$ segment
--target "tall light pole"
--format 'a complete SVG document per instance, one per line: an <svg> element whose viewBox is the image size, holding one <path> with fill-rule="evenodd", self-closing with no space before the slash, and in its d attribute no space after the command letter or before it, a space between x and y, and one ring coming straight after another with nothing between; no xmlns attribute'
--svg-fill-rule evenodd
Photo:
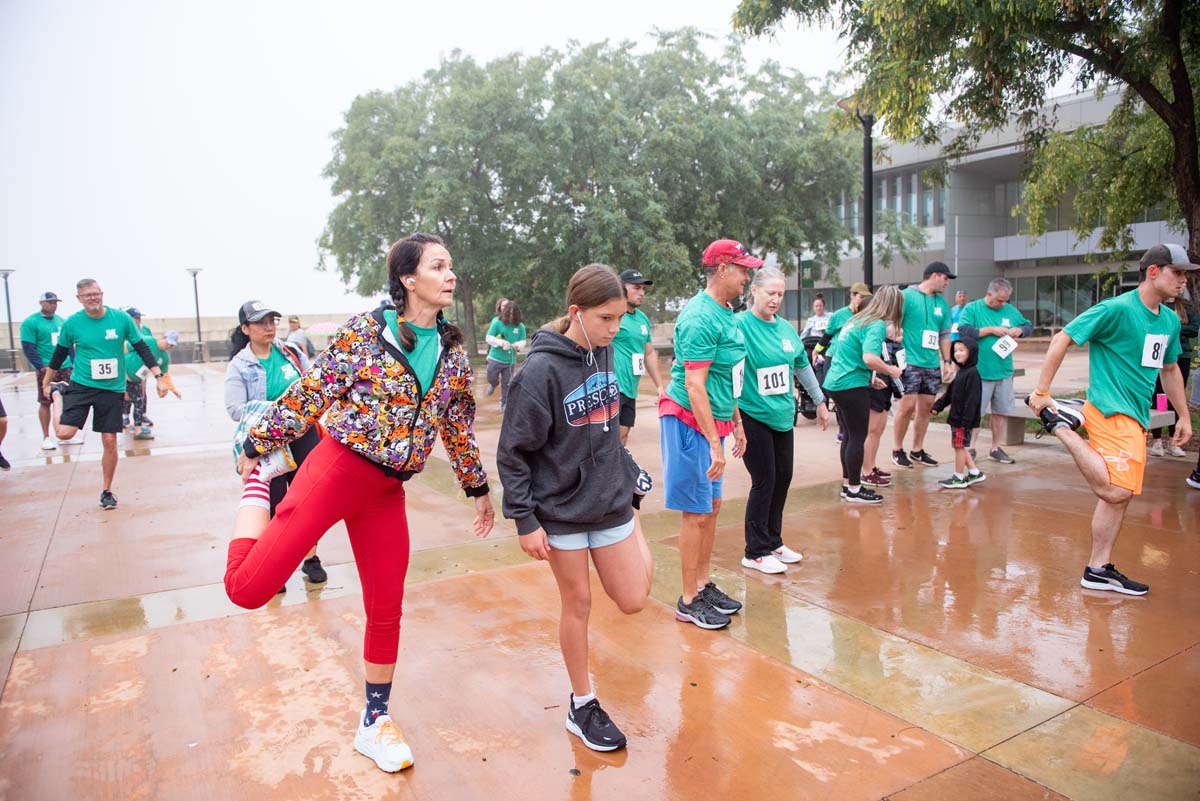
<svg viewBox="0 0 1200 801"><path fill-rule="evenodd" d="M862 125L864 134L863 155L863 182L864 186L863 199L864 243L863 256L863 282L873 288L873 163L872 130L876 120L873 114L861 112L863 105L859 96L855 95L837 102L838 107L855 115Z"/></svg>
<svg viewBox="0 0 1200 801"><path fill-rule="evenodd" d="M193 279L194 298L197 341L196 352L196 361L199 362L203 361L203 351L198 294L198 284L197 277L202 268L185 268L186 272L190 273Z"/></svg>
<svg viewBox="0 0 1200 801"><path fill-rule="evenodd" d="M17 361L12 321L11 307L9 295L9 277L16 269L0 269L4 281L8 331L10 343L10 357L12 361L10 371L14 373L18 372L17 365Z"/></svg>

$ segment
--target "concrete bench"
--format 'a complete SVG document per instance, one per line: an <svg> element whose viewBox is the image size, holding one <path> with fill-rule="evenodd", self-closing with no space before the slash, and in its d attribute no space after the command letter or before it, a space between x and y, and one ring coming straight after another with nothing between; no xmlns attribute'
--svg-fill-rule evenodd
<svg viewBox="0 0 1200 801"><path fill-rule="evenodd" d="M1032 410L1024 404L1023 398L1015 398L1013 404L1013 412L1009 415L1000 415L1005 424L1003 434L1002 445L1018 445L1023 444L1026 433L1025 420L1037 419ZM1151 429L1156 429L1172 425L1176 420L1176 416L1173 410L1163 411L1151 410L1150 415Z"/></svg>

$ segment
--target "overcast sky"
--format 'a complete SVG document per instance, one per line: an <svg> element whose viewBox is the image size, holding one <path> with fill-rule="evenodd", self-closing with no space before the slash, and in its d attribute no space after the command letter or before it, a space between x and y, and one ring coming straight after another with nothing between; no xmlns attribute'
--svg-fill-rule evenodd
<svg viewBox="0 0 1200 801"><path fill-rule="evenodd" d="M0 15L0 267L18 270L10 280L15 321L36 310L35 296L49 289L64 297L61 314L76 311L74 282L85 275L99 279L110 305L137 305L149 318L192 314L192 281L185 268L198 266L201 314L233 314L243 299L262 298L286 313L347 312L363 309L367 301L346 292L336 275L316 272L316 243L334 201L320 172L331 156L331 140L354 96L414 80L456 47L483 62L508 53L606 39L644 41L649 30L691 25L718 36L727 35L736 0L621 0L584 4L527 1L418 3L217 0L183 3L142 0L2 0ZM844 51L830 32L796 30L794 25L777 38L754 40L748 54L754 59L772 58L816 77L841 66Z"/></svg>

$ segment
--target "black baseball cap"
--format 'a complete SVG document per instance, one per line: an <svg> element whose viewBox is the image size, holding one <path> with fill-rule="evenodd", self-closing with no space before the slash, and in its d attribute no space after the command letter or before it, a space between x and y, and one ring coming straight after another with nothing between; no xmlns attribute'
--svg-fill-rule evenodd
<svg viewBox="0 0 1200 801"><path fill-rule="evenodd" d="M126 313L131 317L141 319L143 315L141 311L135 307L132 306L125 309Z"/></svg>
<svg viewBox="0 0 1200 801"><path fill-rule="evenodd" d="M624 284L629 284L649 286L653 284L652 280L645 278L641 272L635 269L629 269L621 272L619 277Z"/></svg>
<svg viewBox="0 0 1200 801"><path fill-rule="evenodd" d="M946 264L940 261L933 261L924 268L923 274L923 278L928 278L935 274L943 274L954 280L957 277Z"/></svg>
<svg viewBox="0 0 1200 801"><path fill-rule="evenodd" d="M242 324L257 322L268 316L283 317L280 313L272 309L264 303L256 300L252 300L245 303L240 307L238 315L239 323Z"/></svg>
<svg viewBox="0 0 1200 801"><path fill-rule="evenodd" d="M1156 265L1162 267L1168 266L1178 270L1187 271L1200 270L1200 265L1191 262L1187 252L1181 245L1173 244L1160 244L1149 248L1140 261L1140 269L1144 272L1149 266Z"/></svg>

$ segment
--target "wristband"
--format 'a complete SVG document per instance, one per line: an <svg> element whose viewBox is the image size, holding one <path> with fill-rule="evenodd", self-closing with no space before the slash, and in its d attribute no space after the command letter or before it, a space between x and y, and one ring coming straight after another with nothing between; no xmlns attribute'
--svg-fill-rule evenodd
<svg viewBox="0 0 1200 801"><path fill-rule="evenodd" d="M1032 394L1035 396L1046 397L1051 397L1051 393L1049 391L1045 392L1042 392L1035 389Z"/></svg>

